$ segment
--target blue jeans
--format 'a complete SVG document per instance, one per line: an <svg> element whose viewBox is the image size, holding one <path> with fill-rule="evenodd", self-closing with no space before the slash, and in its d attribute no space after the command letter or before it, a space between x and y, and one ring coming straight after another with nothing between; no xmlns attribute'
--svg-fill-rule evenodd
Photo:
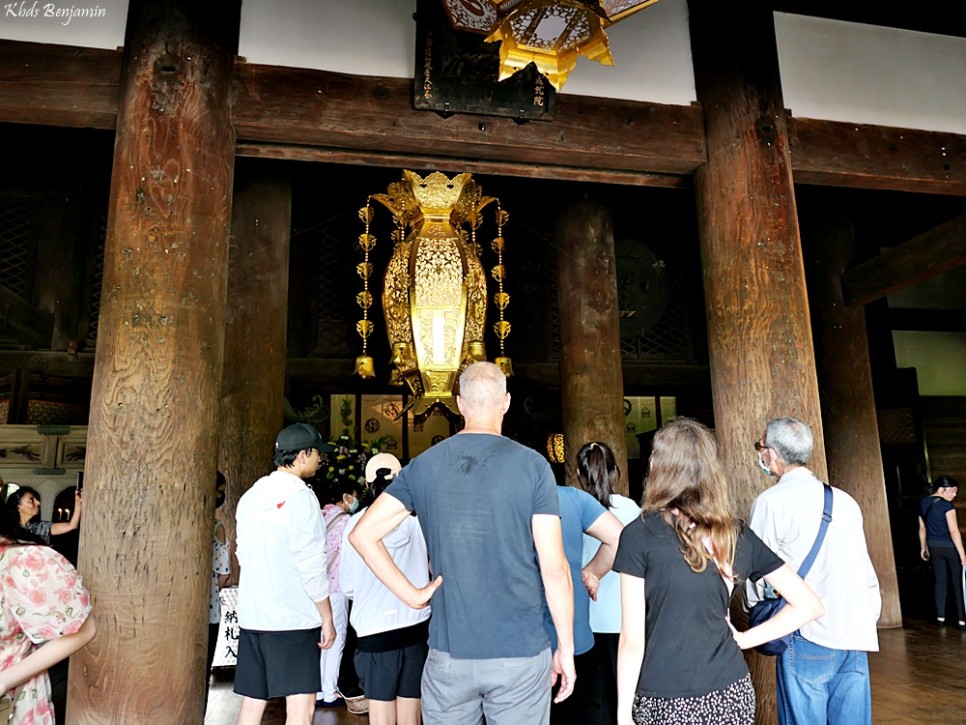
<svg viewBox="0 0 966 725"><path fill-rule="evenodd" d="M552 662L550 649L532 657L486 659L454 659L446 652L430 649L423 671L421 708L424 725L482 725L484 718L487 725L545 725L549 722Z"/></svg>
<svg viewBox="0 0 966 725"><path fill-rule="evenodd" d="M777 658L776 671L778 715L779 725L814 725L825 723L832 725L868 725L872 722L870 682L867 653L860 651L830 649L811 642L796 633L792 637L788 649Z"/></svg>

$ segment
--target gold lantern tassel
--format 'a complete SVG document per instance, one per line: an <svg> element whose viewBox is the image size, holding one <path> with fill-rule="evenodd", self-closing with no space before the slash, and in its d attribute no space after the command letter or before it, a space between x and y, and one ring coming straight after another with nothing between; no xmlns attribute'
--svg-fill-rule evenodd
<svg viewBox="0 0 966 725"><path fill-rule="evenodd" d="M502 209L498 200L496 213L497 235L491 245L499 260L491 273L498 284L498 289L493 298L499 313L499 319L494 326L494 332L499 340L500 354L494 361L507 378L513 374L511 360L505 353L504 343L511 330L511 324L504 319L504 312L510 300L510 296L504 291L505 269L503 261L503 255L505 244L503 233L503 227L508 220L508 213Z"/></svg>
<svg viewBox="0 0 966 725"><path fill-rule="evenodd" d="M372 331L372 323L368 318L368 312L372 302L372 296L369 290L369 279L372 269L369 259L370 253L376 242L375 237L370 234L370 226L373 215L370 197L367 201L367 205L359 210L359 216L365 225L365 231L359 238L359 244L364 254L364 261L356 267L357 272L363 281L363 291L356 296L356 302L363 310L363 318L357 323L356 328L362 339L362 355L357 357L355 361L354 373L365 379L375 377L374 359L367 354L367 344L368 338Z"/></svg>

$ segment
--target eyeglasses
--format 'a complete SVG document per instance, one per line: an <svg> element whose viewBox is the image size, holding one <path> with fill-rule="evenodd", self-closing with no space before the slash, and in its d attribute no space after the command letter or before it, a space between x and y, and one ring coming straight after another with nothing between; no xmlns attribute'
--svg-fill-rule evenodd
<svg viewBox="0 0 966 725"><path fill-rule="evenodd" d="M766 445L759 441L754 442L754 449L759 453L769 448L770 447Z"/></svg>

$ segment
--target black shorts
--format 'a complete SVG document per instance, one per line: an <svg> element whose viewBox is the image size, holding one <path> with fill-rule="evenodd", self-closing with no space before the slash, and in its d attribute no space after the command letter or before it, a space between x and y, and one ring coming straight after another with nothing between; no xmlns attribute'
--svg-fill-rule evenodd
<svg viewBox="0 0 966 725"><path fill-rule="evenodd" d="M321 639L321 627L312 629L287 631L260 631L240 629L234 688L236 694L260 700L266 700L300 694L317 694L321 679L319 643Z"/></svg>
<svg viewBox="0 0 966 725"><path fill-rule="evenodd" d="M381 652L355 652L354 661L361 687L367 699L379 701L393 701L398 697L419 699L421 695L421 678L428 651L428 643L422 642L408 647Z"/></svg>

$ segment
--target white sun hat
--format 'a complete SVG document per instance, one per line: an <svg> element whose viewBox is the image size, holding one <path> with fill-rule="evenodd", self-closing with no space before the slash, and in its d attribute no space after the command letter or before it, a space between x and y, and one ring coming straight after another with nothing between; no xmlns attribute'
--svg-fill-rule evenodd
<svg viewBox="0 0 966 725"><path fill-rule="evenodd" d="M394 478L401 468L401 463L395 456L389 453L378 453L370 458L367 463L365 469L365 479L367 483L371 483L375 480L377 473L380 469L389 469L391 473L389 479Z"/></svg>

